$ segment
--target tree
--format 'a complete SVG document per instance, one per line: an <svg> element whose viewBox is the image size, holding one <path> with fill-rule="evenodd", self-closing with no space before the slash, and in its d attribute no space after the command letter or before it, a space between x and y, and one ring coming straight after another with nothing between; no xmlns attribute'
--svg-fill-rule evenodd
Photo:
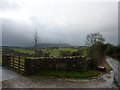
<svg viewBox="0 0 120 90"><path fill-rule="evenodd" d="M100 43L98 44L94 44L93 46L89 47L88 52L88 56L89 56L91 60L89 61L91 62L90 65L91 63L91 68L94 69L96 69L96 66L100 65L105 59L105 53L107 48L106 44Z"/></svg>
<svg viewBox="0 0 120 90"><path fill-rule="evenodd" d="M34 34L34 45L35 55L37 52L37 48L38 40L38 36L37 27Z"/></svg>
<svg viewBox="0 0 120 90"><path fill-rule="evenodd" d="M106 46L103 42L105 41L104 37L99 33L93 33L88 35L87 34L86 41L86 45L89 46L88 51L88 55L90 58L91 59L90 62L91 69L95 69L97 65L100 65L105 58L105 54Z"/></svg>
<svg viewBox="0 0 120 90"><path fill-rule="evenodd" d="M106 40L105 39L99 32L97 33L92 33L87 35L86 40L86 46L91 46L97 43L102 43Z"/></svg>
<svg viewBox="0 0 120 90"><path fill-rule="evenodd" d="M119 60L120 56L120 46L115 46L108 44L107 43L106 55L107 55L114 58L118 58Z"/></svg>

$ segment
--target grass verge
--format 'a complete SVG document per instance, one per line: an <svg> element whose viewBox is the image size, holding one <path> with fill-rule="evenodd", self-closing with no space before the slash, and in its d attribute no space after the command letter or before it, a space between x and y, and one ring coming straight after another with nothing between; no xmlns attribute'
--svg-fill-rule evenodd
<svg viewBox="0 0 120 90"><path fill-rule="evenodd" d="M73 71L67 72L69 71L43 71L38 73L35 75L40 76L48 76L57 77L61 77L74 78L89 78L99 76L101 73L102 72L94 71L80 72Z"/></svg>
<svg viewBox="0 0 120 90"><path fill-rule="evenodd" d="M120 62L120 58L116 58L110 57L113 58L115 60Z"/></svg>
<svg viewBox="0 0 120 90"><path fill-rule="evenodd" d="M0 65L2 65L2 57L0 57Z"/></svg>
<svg viewBox="0 0 120 90"><path fill-rule="evenodd" d="M101 62L101 66L106 67L106 68L108 71L112 70L112 67L108 64L106 60L103 60L102 64Z"/></svg>

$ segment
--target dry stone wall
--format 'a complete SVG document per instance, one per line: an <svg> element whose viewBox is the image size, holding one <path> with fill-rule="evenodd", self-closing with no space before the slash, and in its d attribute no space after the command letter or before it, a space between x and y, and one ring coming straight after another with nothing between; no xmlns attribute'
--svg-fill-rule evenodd
<svg viewBox="0 0 120 90"><path fill-rule="evenodd" d="M74 71L83 72L87 70L88 61L86 57L79 56L75 56L73 57L48 57L38 58L34 58L26 59L25 62L26 67L24 68L26 68L26 72L29 74L33 74L37 72L44 71L55 71L53 70L58 71Z"/></svg>
<svg viewBox="0 0 120 90"><path fill-rule="evenodd" d="M41 71L74 71L83 72L87 70L89 64L89 60L85 57L81 56L76 56L60 57L41 57L31 58L17 57L8 55L4 55L3 57L3 61L2 64L7 67L16 71L20 73L22 72L23 74L23 72L28 75L31 75Z"/></svg>

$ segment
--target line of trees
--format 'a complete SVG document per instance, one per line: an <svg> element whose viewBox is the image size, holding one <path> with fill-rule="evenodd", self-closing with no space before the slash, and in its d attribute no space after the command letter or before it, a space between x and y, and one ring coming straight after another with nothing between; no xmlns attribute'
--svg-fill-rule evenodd
<svg viewBox="0 0 120 90"><path fill-rule="evenodd" d="M119 60L120 60L120 46L114 46L110 44L107 44L106 56L107 55L111 57L116 58Z"/></svg>

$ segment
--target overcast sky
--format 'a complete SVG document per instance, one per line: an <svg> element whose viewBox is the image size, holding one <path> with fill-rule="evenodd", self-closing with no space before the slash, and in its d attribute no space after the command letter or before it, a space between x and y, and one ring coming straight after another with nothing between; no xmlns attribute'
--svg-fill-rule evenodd
<svg viewBox="0 0 120 90"><path fill-rule="evenodd" d="M103 0L107 2L100 2L100 0L91 0L92 2L85 0L84 2L81 0L0 0L0 24L2 27L2 37L3 45L18 45L22 46L27 45L31 45L33 42L33 34L35 30L35 26L36 27L38 31L39 41L41 43L65 43L73 45L85 45L85 41L86 37L87 34L99 32L105 37L106 41L107 42L115 45L118 44L118 4L116 0L105 0Z"/></svg>

